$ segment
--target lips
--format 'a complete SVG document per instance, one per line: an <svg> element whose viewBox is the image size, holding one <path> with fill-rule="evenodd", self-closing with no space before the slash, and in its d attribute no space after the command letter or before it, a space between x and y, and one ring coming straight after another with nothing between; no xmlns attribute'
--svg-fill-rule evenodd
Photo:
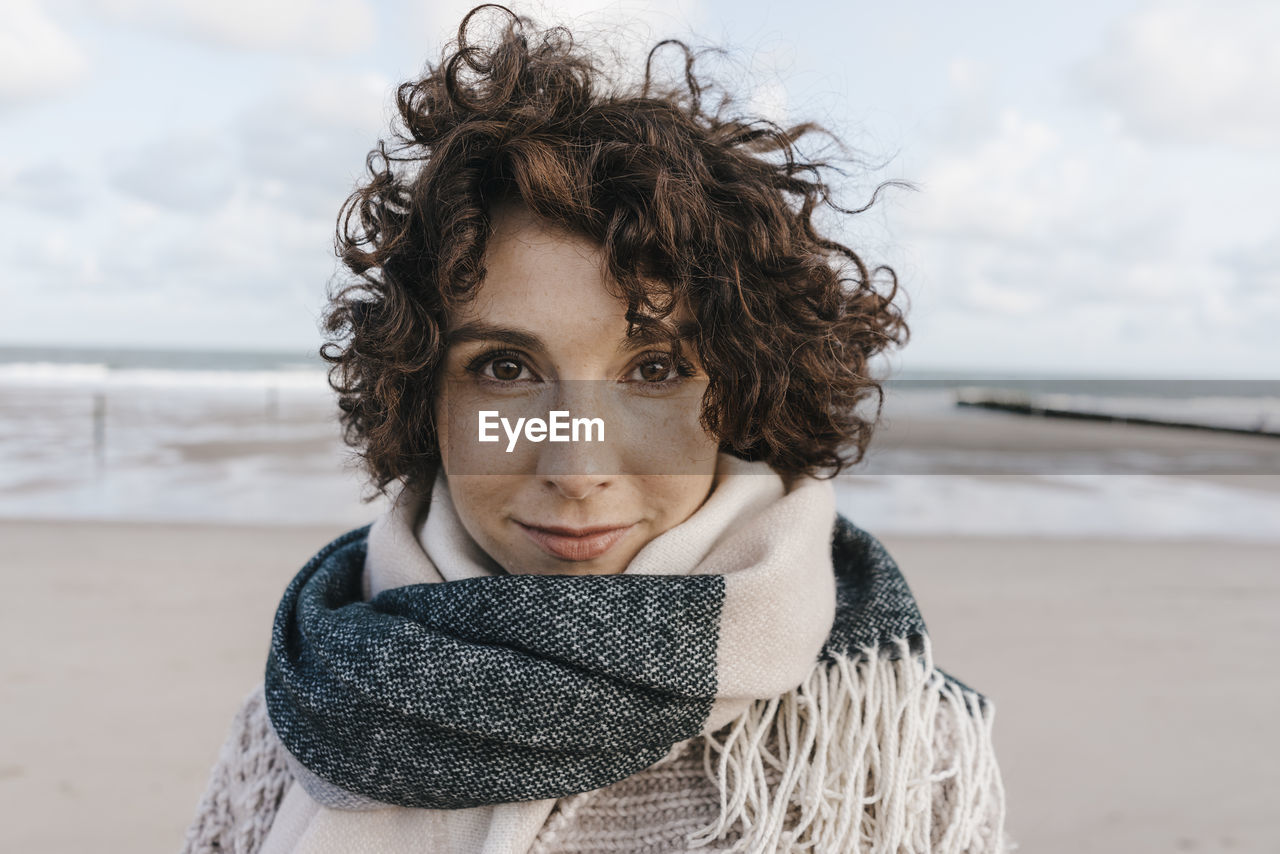
<svg viewBox="0 0 1280 854"><path fill-rule="evenodd" d="M573 561L585 561L601 556L623 538L634 525L612 526L600 526L588 528L573 528L561 526L534 526L516 522L522 529L544 552L559 559Z"/></svg>

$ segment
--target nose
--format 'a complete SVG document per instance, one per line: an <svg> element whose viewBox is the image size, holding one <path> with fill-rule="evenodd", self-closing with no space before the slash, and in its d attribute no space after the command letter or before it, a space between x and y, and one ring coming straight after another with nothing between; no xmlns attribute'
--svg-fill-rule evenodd
<svg viewBox="0 0 1280 854"><path fill-rule="evenodd" d="M557 390L555 406L557 410L568 412L570 418L600 418L604 430L585 429L569 431L570 441L558 442L544 441L537 445L536 474L545 486L567 499L581 501L607 489L618 479L620 463L610 443L609 418L600 407L601 400L596 387L598 381L561 381Z"/></svg>
<svg viewBox="0 0 1280 854"><path fill-rule="evenodd" d="M604 490L614 483L618 474L615 461L605 448L592 447L592 443L565 443L553 444L544 442L539 447L536 473L543 483L567 499L580 501Z"/></svg>
<svg viewBox="0 0 1280 854"><path fill-rule="evenodd" d="M582 501L607 487L608 480L586 475L573 475L569 476L548 476L543 481L565 499L576 501Z"/></svg>

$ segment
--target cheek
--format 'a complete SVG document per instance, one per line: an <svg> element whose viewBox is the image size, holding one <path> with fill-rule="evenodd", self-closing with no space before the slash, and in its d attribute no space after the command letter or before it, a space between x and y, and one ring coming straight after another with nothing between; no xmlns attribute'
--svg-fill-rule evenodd
<svg viewBox="0 0 1280 854"><path fill-rule="evenodd" d="M469 529L477 521L483 521L488 514L484 512L490 500L482 486L475 482L475 478L464 476L450 475L448 481L450 497L456 512Z"/></svg>
<svg viewBox="0 0 1280 854"><path fill-rule="evenodd" d="M480 444L477 440L477 414L480 408L456 393L451 396L443 393L437 401L434 411L437 444L444 470L452 481L471 475L501 472L501 468L496 467L493 451L501 446L496 444Z"/></svg>
<svg viewBox="0 0 1280 854"><path fill-rule="evenodd" d="M657 522L655 535L683 522L699 508L710 493L714 480L714 463L711 468L701 472L641 479L646 502L653 511Z"/></svg>
<svg viewBox="0 0 1280 854"><path fill-rule="evenodd" d="M449 475L448 482L451 501L460 520L471 536L483 546L495 546L503 531L503 523L512 498L520 487L521 479L494 475L465 475Z"/></svg>
<svg viewBox="0 0 1280 854"><path fill-rule="evenodd" d="M667 398L629 401L618 409L619 413L609 425L615 429L610 433L621 473L650 476L680 476L694 478L713 474L719 445L717 439L705 431L699 421L701 413L701 393L698 387L684 394Z"/></svg>

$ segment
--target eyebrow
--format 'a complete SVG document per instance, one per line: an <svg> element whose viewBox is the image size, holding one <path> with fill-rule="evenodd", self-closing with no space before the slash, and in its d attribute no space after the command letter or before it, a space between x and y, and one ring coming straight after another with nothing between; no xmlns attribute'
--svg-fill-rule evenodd
<svg viewBox="0 0 1280 854"><path fill-rule="evenodd" d="M542 339L534 333L525 330L497 325L481 320L467 322L448 332L446 336L448 345L472 341L497 341L518 348L528 350L541 350L545 349Z"/></svg>
<svg viewBox="0 0 1280 854"><path fill-rule="evenodd" d="M688 340L696 337L701 328L696 321L689 320L674 327L662 322L657 327L641 327L634 336L627 338L624 343L619 346L619 351L635 349L646 346L651 346Z"/></svg>
<svg viewBox="0 0 1280 854"><path fill-rule="evenodd" d="M541 351L545 349L544 341L536 333L518 328L502 326L481 320L474 320L462 324L447 333L447 343L452 344L476 341L496 341L512 347L533 351ZM618 347L619 352L694 338L700 329L696 321L688 321L673 328L665 324L652 328L643 327L633 336L626 339Z"/></svg>

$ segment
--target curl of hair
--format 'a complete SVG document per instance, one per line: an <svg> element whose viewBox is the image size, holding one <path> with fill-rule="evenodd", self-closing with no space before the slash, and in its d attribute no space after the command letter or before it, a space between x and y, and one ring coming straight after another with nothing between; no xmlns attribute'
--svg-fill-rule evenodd
<svg viewBox="0 0 1280 854"><path fill-rule="evenodd" d="M482 282L491 211L496 203L515 198L540 218L597 242L628 306L629 334L665 318L678 305L689 305L699 331L691 342L709 378L700 421L727 453L767 463L782 474L833 475L862 458L880 414L883 391L868 369L873 356L908 339L896 276L890 267L869 268L851 248L818 232L812 217L822 205L852 215L833 201L824 175L830 164L799 157L796 140L822 128L808 123L785 128L764 120L727 116L727 97L713 113L702 107L707 87L694 75L694 53L681 42L660 42L652 51L639 89L601 92L602 73L563 27L537 31L529 20L492 4L469 11L440 62L396 91L400 126L391 149L383 141L367 157L367 180L347 199L338 217L336 249L353 279L331 295L324 319L330 385L337 391L346 441L359 452L373 483L382 491L391 481L425 482L439 462L432 408L438 368L446 348L446 311L470 298ZM662 89L653 79L652 58L669 43L684 52L683 85ZM504 16L497 38L480 45L470 35L482 11ZM856 412L874 398L874 414Z"/></svg>

